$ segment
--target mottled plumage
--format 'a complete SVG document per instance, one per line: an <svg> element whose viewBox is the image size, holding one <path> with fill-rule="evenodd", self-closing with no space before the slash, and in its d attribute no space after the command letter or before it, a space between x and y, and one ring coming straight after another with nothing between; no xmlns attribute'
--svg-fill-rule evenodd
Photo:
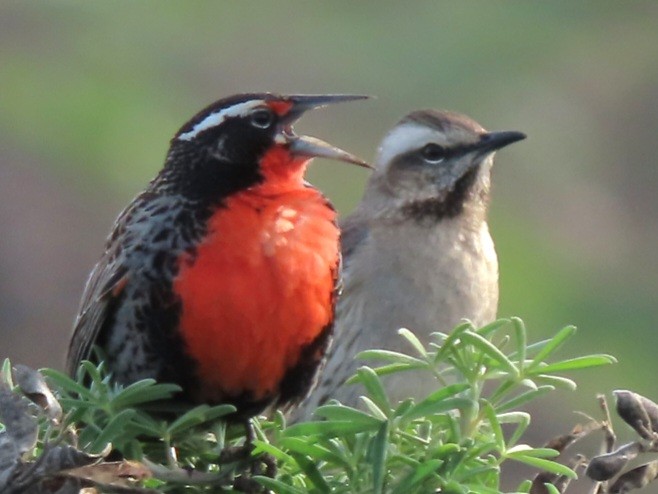
<svg viewBox="0 0 658 494"><path fill-rule="evenodd" d="M105 353L108 368L117 382L127 384L145 378L177 383L184 389L179 399L195 402L235 404L241 417L253 415L268 406L292 406L307 394L322 363L332 330L339 260L338 233L333 207L319 191L303 181L303 176L311 157L321 156L364 165L358 158L316 139L293 134L291 125L304 111L338 101L361 99L353 96L281 96L269 94L245 94L220 100L198 113L175 134L162 171L117 219L102 256L90 275L75 324L67 362L68 373L74 374L81 360L91 358L94 344Z"/></svg>

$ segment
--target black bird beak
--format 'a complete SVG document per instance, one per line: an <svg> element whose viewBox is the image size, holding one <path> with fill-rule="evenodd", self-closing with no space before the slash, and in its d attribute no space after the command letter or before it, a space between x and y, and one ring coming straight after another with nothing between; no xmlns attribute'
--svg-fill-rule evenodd
<svg viewBox="0 0 658 494"><path fill-rule="evenodd" d="M292 107L281 119L281 127L279 137L288 145L291 153L295 155L309 157L320 157L342 161L368 168L372 168L369 164L360 158L348 152L319 139L309 136L299 136L293 133L292 125L306 112L310 110L324 107L330 104L366 99L370 97L363 95L294 95L285 97L284 101L292 103Z"/></svg>
<svg viewBox="0 0 658 494"><path fill-rule="evenodd" d="M487 154L502 148L518 141L525 139L527 136L523 133L515 131L503 131L499 132L491 132L480 135L480 141L475 144L475 147L480 154Z"/></svg>

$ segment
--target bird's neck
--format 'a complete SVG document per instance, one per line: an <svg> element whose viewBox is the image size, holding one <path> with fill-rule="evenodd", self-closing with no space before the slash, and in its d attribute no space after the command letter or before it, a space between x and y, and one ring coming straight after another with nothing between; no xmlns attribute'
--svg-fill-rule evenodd
<svg viewBox="0 0 658 494"><path fill-rule="evenodd" d="M475 215L475 219L483 219L479 213L485 213L488 200L488 189L479 179L479 168L474 168L461 177L455 184L452 190L440 196L425 198L413 198L401 206L401 213L411 221L430 224L464 215L469 216Z"/></svg>
<svg viewBox="0 0 658 494"><path fill-rule="evenodd" d="M305 187L304 182L304 174L310 159L305 157L293 157L287 148L276 146L266 152L261 159L259 168L263 179L256 187L258 191L266 195L276 195L301 189Z"/></svg>
<svg viewBox="0 0 658 494"><path fill-rule="evenodd" d="M415 225L421 228L428 228L438 227L442 224L449 223L458 225L465 230L479 231L481 225L486 223L490 194L490 182L488 174L474 173L463 176L456 184L454 189L443 195L432 194L425 197L419 197L417 191L409 194L392 197L386 194L382 194L380 190L371 189L371 193L365 197L361 207L367 209L365 216L371 218L373 222L384 226L401 225Z"/></svg>
<svg viewBox="0 0 658 494"><path fill-rule="evenodd" d="M222 203L228 196L247 189L256 190L264 195L278 195L304 188L304 173L310 159L305 157L293 157L286 148L278 146L266 152L257 163L231 163L219 160L211 156L192 153L184 149L178 149L169 153L165 166L151 184L149 188L167 194L176 194L196 202L212 204Z"/></svg>

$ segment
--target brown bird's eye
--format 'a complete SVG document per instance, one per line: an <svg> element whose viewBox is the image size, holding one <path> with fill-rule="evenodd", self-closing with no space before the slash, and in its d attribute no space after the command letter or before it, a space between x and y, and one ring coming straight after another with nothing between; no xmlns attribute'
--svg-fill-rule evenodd
<svg viewBox="0 0 658 494"><path fill-rule="evenodd" d="M446 155L445 149L441 146L437 144L433 143L429 143L422 148L421 153L425 160L431 163L437 163L442 162Z"/></svg>
<svg viewBox="0 0 658 494"><path fill-rule="evenodd" d="M253 126L258 128L265 129L269 128L272 124L274 119L273 114L268 110L262 109L251 113L250 117L250 121Z"/></svg>

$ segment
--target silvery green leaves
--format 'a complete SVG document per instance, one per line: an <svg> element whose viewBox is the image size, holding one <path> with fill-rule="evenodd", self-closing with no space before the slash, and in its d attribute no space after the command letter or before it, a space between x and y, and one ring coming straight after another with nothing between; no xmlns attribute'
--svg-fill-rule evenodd
<svg viewBox="0 0 658 494"><path fill-rule="evenodd" d="M464 492L499 492L500 466L509 460L524 463L551 474L556 481L565 485L576 475L571 468L553 461L559 452L551 448L535 448L523 443L522 438L530 420L529 414L519 409L528 402L558 388L575 389L575 383L561 374L577 369L592 368L613 363L615 359L607 355L591 355L565 360L555 359L555 353L575 334L572 326L561 330L553 338L529 345L524 324L520 319L503 319L479 329L466 322L449 333L435 333L433 341L425 345L409 330L399 331L410 347L408 354L378 350L363 351L358 358L373 362L373 367L362 367L349 382L359 382L366 391L358 409L330 403L316 410L318 421L298 424L274 433L269 442L260 441L256 449L272 454L279 460L281 475L276 479L261 479L262 484L277 492L327 492L422 493L439 491ZM409 399L395 404L387 395L383 383L391 374L411 372L433 376L436 381L436 391L417 401Z"/></svg>
<svg viewBox="0 0 658 494"><path fill-rule="evenodd" d="M127 494L133 492L144 492L139 488L133 491L124 461L98 465L109 450L100 455L91 455L76 448L74 435L60 425L62 418L62 408L40 373L25 366L18 365L12 368L6 359L0 373L0 429L0 491L6 494L77 494L82 488L101 485L112 486ZM102 476L103 482L97 481Z"/></svg>
<svg viewBox="0 0 658 494"><path fill-rule="evenodd" d="M529 344L525 326L519 319L500 320L478 329L465 322L449 334L436 333L432 342L421 342L411 331L401 330L401 336L408 344L408 354L371 349L360 356L372 365L361 367L352 380L366 390L357 409L332 402L316 410L316 421L286 426L285 416L279 412L270 420L254 420L255 448L251 454L242 448L245 428L227 425L222 419L234 409L230 406L202 407L176 411L171 420L162 419L162 402L179 388L147 379L126 387L114 386L104 368L83 361L75 380L51 370L42 371L64 412L61 417L43 410L58 409L38 381L17 394L12 382L18 375L5 370L4 379L14 402L37 418L38 431L35 451L17 460L16 452L0 457L0 471L13 476L18 461L35 461L46 442L61 441L53 445L86 455L88 465L74 469L73 485L94 485L103 467L116 482L124 474L122 492L148 492L148 487L163 492L187 492L194 494L239 484L255 490L254 481L276 493L342 493L365 492L391 494L441 492L500 494L500 469L516 461L540 471L534 482L526 481L516 490L536 494L565 492L575 470L583 469L586 459L580 454L560 465L557 455L584 436L604 429L609 420L593 421L553 440L542 447L527 444L525 433L531 418L524 405L559 388L573 391L575 384L567 373L613 363L613 357L595 354L563 360L556 355L576 332L571 326L558 331L553 338ZM654 476L655 464L647 464L626 474L627 465L621 459L642 455L652 440L655 409L639 395L616 392L631 425L641 437L641 444L616 451L609 440L611 455L598 460L603 470L614 469L624 489L645 483ZM400 371L436 380L435 390L419 399L393 400L386 390L385 381ZM104 454L109 443L126 457L140 459L139 463L103 461L92 453ZM34 442L34 422L26 421L20 434L19 449L29 447ZM256 456L263 453L277 461L276 475ZM247 453L231 457L230 451ZM7 426L2 435L9 438Z"/></svg>
<svg viewBox="0 0 658 494"><path fill-rule="evenodd" d="M217 438L226 436L226 429L217 423L217 419L235 410L232 406L225 405L213 407L205 405L176 412L175 419L168 421L145 411L143 407L156 408L178 390L177 386L144 380L125 387L114 385L101 364L97 367L89 362L82 363L75 380L51 369L42 370L43 374L24 366L12 366L6 360L0 374L0 491L4 494L78 494L83 487L98 487L100 492L115 492L125 494L159 493L164 480L157 478L160 474L172 485L192 483L231 484L236 468L235 464L220 472L215 462L220 448ZM175 447L186 463L192 455L200 456L200 450L210 454L214 472L210 474L190 471L176 465L176 459L170 457ZM146 450L155 461L165 464L124 460L105 461L111 450L125 457L142 459ZM208 439L210 426L215 426L212 441ZM237 466L250 465L249 458ZM216 451L210 451L209 443Z"/></svg>

